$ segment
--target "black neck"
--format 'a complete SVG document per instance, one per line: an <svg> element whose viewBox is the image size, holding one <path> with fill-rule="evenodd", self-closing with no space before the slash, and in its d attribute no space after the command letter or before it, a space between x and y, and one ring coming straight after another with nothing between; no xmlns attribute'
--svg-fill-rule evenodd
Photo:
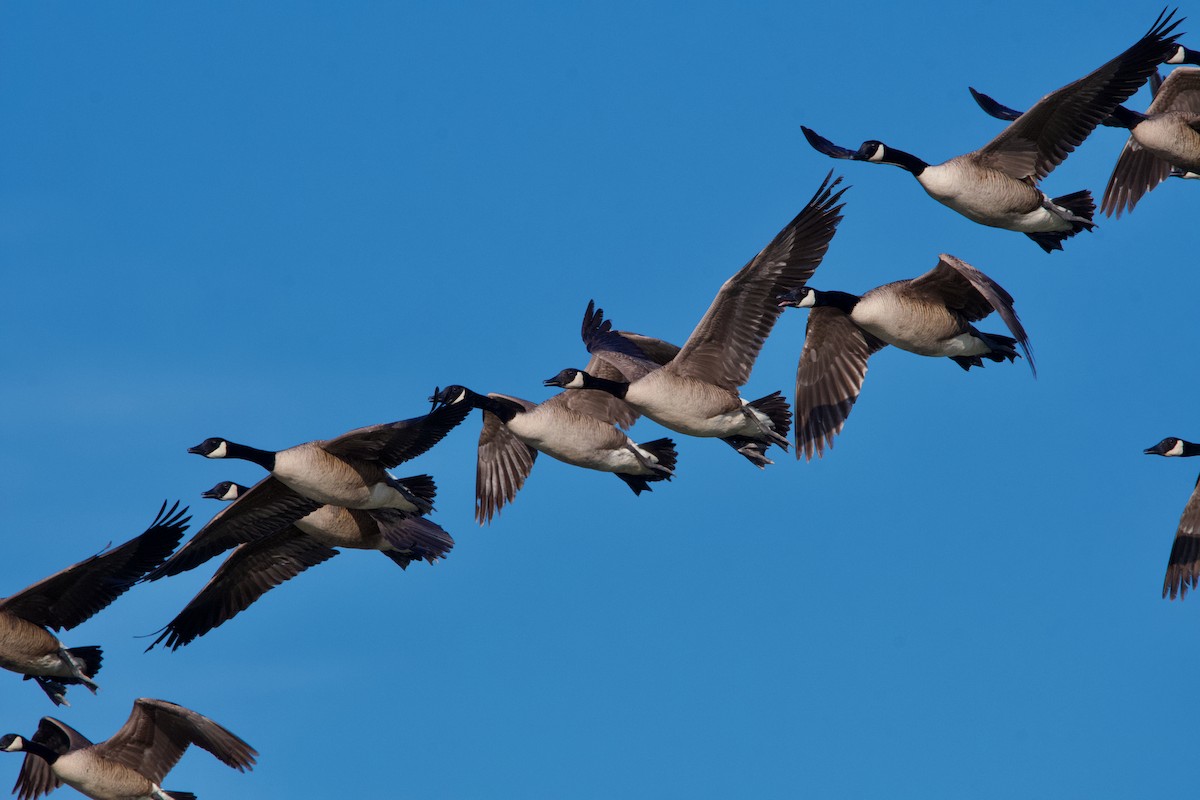
<svg viewBox="0 0 1200 800"><path fill-rule="evenodd" d="M1185 457L1192 456L1200 456L1200 444L1189 442L1184 440L1180 440L1182 447L1181 455Z"/></svg>
<svg viewBox="0 0 1200 800"><path fill-rule="evenodd" d="M54 764L59 757L58 753L42 743L28 739L23 738L21 751L40 757L50 764Z"/></svg>
<svg viewBox="0 0 1200 800"><path fill-rule="evenodd" d="M928 163L916 156L904 151L885 146L884 156L880 163L885 163L894 165L902 168L916 176L918 176L928 167Z"/></svg>
<svg viewBox="0 0 1200 800"><path fill-rule="evenodd" d="M849 315L860 299L859 295L838 291L820 291L814 289L814 307L824 306L837 308Z"/></svg>
<svg viewBox="0 0 1200 800"><path fill-rule="evenodd" d="M583 388L603 391L621 399L625 397L629 386L629 382L615 381L601 378L585 373L583 375Z"/></svg>
<svg viewBox="0 0 1200 800"><path fill-rule="evenodd" d="M506 423L510 421L519 413L523 413L525 409L521 404L502 398L492 397L471 393L468 398L473 405L497 416L501 421Z"/></svg>
<svg viewBox="0 0 1200 800"><path fill-rule="evenodd" d="M259 465L268 471L273 471L275 464L275 452L263 450L227 441L226 457L250 461Z"/></svg>

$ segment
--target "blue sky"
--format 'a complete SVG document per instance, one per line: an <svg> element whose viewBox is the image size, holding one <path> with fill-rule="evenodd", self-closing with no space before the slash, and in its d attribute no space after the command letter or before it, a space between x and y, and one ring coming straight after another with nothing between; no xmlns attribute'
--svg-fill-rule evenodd
<svg viewBox="0 0 1200 800"><path fill-rule="evenodd" d="M0 593L8 593L144 529L165 497L191 503L197 527L220 507L198 494L220 480L257 481L254 464L204 461L184 451L210 435L273 449L427 411L430 391L450 383L544 400L543 378L587 360L577 336L582 310L593 297L620 327L682 342L723 282L800 209L832 166L847 179L845 219L812 285L855 292L927 271L947 251L984 270L1012 293L1039 362L1036 381L1022 362L963 373L956 365L888 349L873 358L862 396L833 451L812 464L785 457L759 472L720 443L679 438L678 478L638 498L616 479L540 458L525 489L488 529L472 522L476 416L398 475L431 472L440 486L435 518L458 542L447 561L402 572L379 554L348 552L276 590L235 620L178 652L141 651L217 566L136 589L64 639L106 648L98 697L73 688L71 708L55 710L36 687L0 674L4 730L32 732L40 715L54 714L98 740L118 728L136 696L168 698L214 717L261 750L258 770L243 776L190 751L165 784L210 798L372 796L443 798L556 797L1129 798L1189 788L1194 708L1181 677L1200 656L1200 602L1159 599L1169 546L1198 465L1141 455L1166 434L1195 439L1196 375L1182 349L1195 330L1194 185L1174 180L1050 256L1022 235L978 226L931 201L903 171L825 159L803 141L801 123L847 147L873 137L936 162L982 145L1002 128L973 105L968 84L1021 108L1113 57L1149 28L1160 8L1104 2L1087 14L1044 20L1036 5L1004 17L958 3L858 4L850 11L804 4L384 4L5 4L0 11L0 255L6 280L0 464L8 521ZM1054 196L1089 187L1099 198L1125 136L1101 129L1042 184ZM791 393L806 313L789 310L768 342L744 394ZM15 780L19 758L0 759L0 782ZM642 420L635 439L664 435Z"/></svg>

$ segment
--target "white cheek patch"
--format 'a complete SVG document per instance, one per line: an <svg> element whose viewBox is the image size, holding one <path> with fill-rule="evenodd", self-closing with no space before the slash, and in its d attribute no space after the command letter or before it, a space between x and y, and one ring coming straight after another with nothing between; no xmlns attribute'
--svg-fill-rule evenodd
<svg viewBox="0 0 1200 800"><path fill-rule="evenodd" d="M6 751L11 752L19 752L22 748L24 743L22 738L18 736L14 738L12 742L5 748Z"/></svg>
<svg viewBox="0 0 1200 800"><path fill-rule="evenodd" d="M1168 451L1163 454L1166 456L1183 456L1183 444L1182 440L1177 440L1175 445Z"/></svg>
<svg viewBox="0 0 1200 800"><path fill-rule="evenodd" d="M584 378L582 372L577 372L570 382L566 386L565 388L574 388L579 389L584 388Z"/></svg>
<svg viewBox="0 0 1200 800"><path fill-rule="evenodd" d="M452 404L456 404L465 400L467 396L467 392L465 387L459 394L452 402Z"/></svg>
<svg viewBox="0 0 1200 800"><path fill-rule="evenodd" d="M236 500L240 493L236 484L231 484L227 491L222 496L220 499L226 501Z"/></svg>
<svg viewBox="0 0 1200 800"><path fill-rule="evenodd" d="M1170 64L1180 64L1184 63L1185 55L1185 50L1183 46L1179 46L1174 54L1163 63Z"/></svg>
<svg viewBox="0 0 1200 800"><path fill-rule="evenodd" d="M885 154L885 148L883 145L879 145L873 154L868 159L870 162L879 163L883 161Z"/></svg>
<svg viewBox="0 0 1200 800"><path fill-rule="evenodd" d="M814 290L808 289L805 294L796 307L803 308L809 308L815 306L816 299Z"/></svg>
<svg viewBox="0 0 1200 800"><path fill-rule="evenodd" d="M222 441L219 446L205 457L215 459L218 458L223 458L227 457L227 442Z"/></svg>

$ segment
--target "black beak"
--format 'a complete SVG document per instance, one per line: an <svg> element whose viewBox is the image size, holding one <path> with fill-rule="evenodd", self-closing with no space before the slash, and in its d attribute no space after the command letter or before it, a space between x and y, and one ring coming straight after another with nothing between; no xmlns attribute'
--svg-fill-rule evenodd
<svg viewBox="0 0 1200 800"><path fill-rule="evenodd" d="M861 160L855 151L840 147L825 139L809 128L801 126L802 131L809 144L819 152L834 158L856 160Z"/></svg>
<svg viewBox="0 0 1200 800"><path fill-rule="evenodd" d="M200 445L188 448L187 452L191 454L199 454L203 455L203 453Z"/></svg>
<svg viewBox="0 0 1200 800"><path fill-rule="evenodd" d="M220 499L222 495L211 489L202 492L201 497L208 499Z"/></svg>
<svg viewBox="0 0 1200 800"><path fill-rule="evenodd" d="M802 297L807 288L800 287L780 294L777 299L779 307L795 307Z"/></svg>

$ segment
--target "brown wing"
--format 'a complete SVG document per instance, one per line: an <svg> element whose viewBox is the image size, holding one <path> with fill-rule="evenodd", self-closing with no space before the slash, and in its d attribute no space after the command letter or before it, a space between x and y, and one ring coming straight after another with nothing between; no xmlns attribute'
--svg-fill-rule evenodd
<svg viewBox="0 0 1200 800"><path fill-rule="evenodd" d="M756 358L782 310L778 302L779 295L804 285L821 262L841 218L839 201L846 188L833 192L842 178L832 179L831 171L805 207L759 254L724 283L713 302L676 357L664 368L734 391L748 380Z"/></svg>
<svg viewBox="0 0 1200 800"><path fill-rule="evenodd" d="M39 756L27 753L24 758L14 789L20 800L31 800L52 791L62 784L53 773L50 764ZM91 741L67 724L50 717L43 717L32 740L46 746L56 753L62 755L72 750L76 750L91 746Z"/></svg>
<svg viewBox="0 0 1200 800"><path fill-rule="evenodd" d="M147 575L147 580L155 580L187 571L236 546L264 537L290 525L320 507L321 503L300 495L273 477L268 476L256 484L219 512L182 547L158 569Z"/></svg>
<svg viewBox="0 0 1200 800"><path fill-rule="evenodd" d="M928 272L910 281L905 289L906 292L939 303L956 312L969 322L979 321L994 311L998 313L1022 349L1035 376L1036 367L1025 330L1014 309L1014 299L1006 290L981 271L949 254L940 254L938 265Z"/></svg>
<svg viewBox="0 0 1200 800"><path fill-rule="evenodd" d="M1172 21L1173 12L1160 16L1150 30L1131 47L1082 78L1045 96L975 154L981 162L1001 170L1015 178L1037 180L1044 178L1080 144L1100 122L1139 88L1175 50L1174 40L1181 34L1171 34L1181 20Z"/></svg>
<svg viewBox="0 0 1200 800"><path fill-rule="evenodd" d="M346 459L377 462L387 470L422 454L434 446L470 413L470 405L457 403L440 406L424 416L357 429L322 443L324 449L334 455Z"/></svg>
<svg viewBox="0 0 1200 800"><path fill-rule="evenodd" d="M1101 205L1102 212L1109 216L1120 217L1124 210L1131 211L1142 197L1169 177L1171 164L1136 146L1132 136L1127 139L1108 182ZM1149 116L1169 111L1178 111L1200 115L1200 68L1177 68L1167 75L1146 112Z"/></svg>
<svg viewBox="0 0 1200 800"><path fill-rule="evenodd" d="M860 392L867 370L868 358L887 344L860 328L841 310L831 307L817 307L809 312L805 341L797 370L795 404L795 430L797 459L803 453L808 460L821 455L826 447L832 448L834 438L841 430Z"/></svg>
<svg viewBox="0 0 1200 800"><path fill-rule="evenodd" d="M481 524L489 523L505 503L512 501L530 473L538 452L520 441L496 415L483 411L483 424L478 444L476 480L476 501L475 518ZM518 402L530 410L537 405L519 399L494 395Z"/></svg>
<svg viewBox="0 0 1200 800"><path fill-rule="evenodd" d="M170 702L139 697L126 723L109 739L95 746L97 754L125 765L159 784L178 761L189 745L194 744L208 751L228 766L243 771L253 766L257 752L243 740L205 716Z"/></svg>
<svg viewBox="0 0 1200 800"><path fill-rule="evenodd" d="M109 605L148 572L162 564L179 542L189 522L186 506L180 509L177 501L168 511L165 501L151 526L138 536L122 545L75 564L27 588L3 601L0 606L28 621L57 630L73 628Z"/></svg>
<svg viewBox="0 0 1200 800"><path fill-rule="evenodd" d="M1163 587L1163 597L1172 599L1185 597L1190 588L1196 588L1200 579L1200 478L1182 513L1170 554Z"/></svg>
<svg viewBox="0 0 1200 800"><path fill-rule="evenodd" d="M186 645L232 618L255 602L266 592L306 570L337 555L338 551L317 542L293 526L289 526L267 536L237 547L196 595L162 631L146 651L161 643L173 650Z"/></svg>

